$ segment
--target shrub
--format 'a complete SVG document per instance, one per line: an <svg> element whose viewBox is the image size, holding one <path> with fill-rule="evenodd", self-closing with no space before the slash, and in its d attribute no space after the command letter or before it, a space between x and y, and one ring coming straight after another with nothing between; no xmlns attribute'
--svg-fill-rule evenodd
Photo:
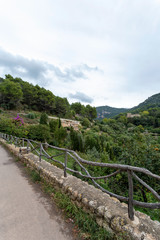
<svg viewBox="0 0 160 240"><path fill-rule="evenodd" d="M28 113L27 118L31 119L35 119L37 117L34 113L30 112L32 113Z"/></svg>
<svg viewBox="0 0 160 240"><path fill-rule="evenodd" d="M81 151L82 153L84 150L84 140L82 134L79 133L74 130L72 126L71 128L70 133L71 146L73 150Z"/></svg>
<svg viewBox="0 0 160 240"><path fill-rule="evenodd" d="M58 120L52 120L54 119L50 120L49 125L51 134L52 133L54 133L56 129L56 128L58 125Z"/></svg>
<svg viewBox="0 0 160 240"><path fill-rule="evenodd" d="M62 140L63 142L67 135L67 130L61 126L60 128L57 127L54 134L55 139L58 145L62 143Z"/></svg>
<svg viewBox="0 0 160 240"><path fill-rule="evenodd" d="M22 124L21 126L15 122L16 120L9 119L2 117L0 119L0 132L3 132L7 134L12 135L19 137L26 137L28 133L25 127Z"/></svg>
<svg viewBox="0 0 160 240"><path fill-rule="evenodd" d="M43 112L41 115L40 120L40 124L44 124L47 125L48 121L48 115L47 114Z"/></svg>
<svg viewBox="0 0 160 240"><path fill-rule="evenodd" d="M90 120L89 122L88 118L83 118L82 123L82 125L86 127L90 127Z"/></svg>
<svg viewBox="0 0 160 240"><path fill-rule="evenodd" d="M99 135L90 131L91 132L88 132L85 136L85 147L86 151L88 149L93 149L91 148L95 147L97 151L100 151L101 147L100 144L100 140Z"/></svg>
<svg viewBox="0 0 160 240"><path fill-rule="evenodd" d="M19 114L16 115L18 116L14 118L14 123L16 126L20 126L24 125L23 119L19 116Z"/></svg>
<svg viewBox="0 0 160 240"><path fill-rule="evenodd" d="M46 141L49 142L51 141L50 129L49 126L42 124L38 124L40 125L32 125L28 126L28 133L29 131L28 137L34 140L36 140L44 142Z"/></svg>

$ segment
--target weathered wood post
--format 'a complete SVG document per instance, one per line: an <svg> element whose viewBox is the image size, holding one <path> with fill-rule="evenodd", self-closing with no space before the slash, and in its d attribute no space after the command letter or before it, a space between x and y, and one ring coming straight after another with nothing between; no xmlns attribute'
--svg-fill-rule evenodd
<svg viewBox="0 0 160 240"><path fill-rule="evenodd" d="M29 140L27 140L27 155L29 152Z"/></svg>
<svg viewBox="0 0 160 240"><path fill-rule="evenodd" d="M67 177L67 171L66 173L67 163L67 151L65 151L65 157L64 170L64 177Z"/></svg>
<svg viewBox="0 0 160 240"><path fill-rule="evenodd" d="M41 163L42 150L42 143L40 143L40 151L39 160Z"/></svg>
<svg viewBox="0 0 160 240"><path fill-rule="evenodd" d="M133 184L132 173L133 171L131 170L126 171L128 172L128 177L129 191L128 207L128 215L131 220L134 220L134 215L133 200Z"/></svg>
<svg viewBox="0 0 160 240"><path fill-rule="evenodd" d="M15 137L15 149L17 146L17 137Z"/></svg>

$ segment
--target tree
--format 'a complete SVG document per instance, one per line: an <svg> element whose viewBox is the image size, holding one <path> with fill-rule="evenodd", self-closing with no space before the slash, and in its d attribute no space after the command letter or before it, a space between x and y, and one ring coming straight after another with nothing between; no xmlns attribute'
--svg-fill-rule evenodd
<svg viewBox="0 0 160 240"><path fill-rule="evenodd" d="M72 103L71 105L71 109L75 111L76 114L81 114L82 106L80 102L75 102L77 103Z"/></svg>
<svg viewBox="0 0 160 240"><path fill-rule="evenodd" d="M40 111L52 112L55 106L55 97L52 92L43 88L39 88L37 94L37 101L39 108Z"/></svg>
<svg viewBox="0 0 160 240"><path fill-rule="evenodd" d="M67 99L66 98L56 97L55 98L55 106L53 112L55 114L59 116L60 117L66 116L65 115L69 109L69 104Z"/></svg>
<svg viewBox="0 0 160 240"><path fill-rule="evenodd" d="M86 150L91 149L94 147L95 147L97 151L100 151L101 150L100 139L99 135L96 133L91 132L93 131L88 131L86 135L85 136L85 148Z"/></svg>
<svg viewBox="0 0 160 240"><path fill-rule="evenodd" d="M96 118L97 116L97 112L95 107L90 107L92 106L88 105L86 107L79 102L75 102L77 103L72 103L71 105L71 109L75 111L75 113L81 115L81 116L86 117L90 120L92 120Z"/></svg>
<svg viewBox="0 0 160 240"><path fill-rule="evenodd" d="M62 140L63 142L66 137L67 135L67 130L61 126L60 125L60 129L57 125L54 135L54 137L58 145L60 145L62 142Z"/></svg>
<svg viewBox="0 0 160 240"><path fill-rule="evenodd" d="M73 150L75 150L83 152L84 150L84 142L82 134L79 133L74 130L72 126L71 128L70 133L71 146Z"/></svg>
<svg viewBox="0 0 160 240"><path fill-rule="evenodd" d="M0 83L0 95L1 93L0 99L0 103L9 108L7 109L12 109L17 108L17 107L20 103L22 99L23 95L23 93L19 84L19 83L14 82L9 80L10 79L5 79L4 81Z"/></svg>
<svg viewBox="0 0 160 240"><path fill-rule="evenodd" d="M90 105L87 105L86 108L87 117L91 120L95 119L97 116L97 112L95 107L91 107Z"/></svg>
<svg viewBox="0 0 160 240"><path fill-rule="evenodd" d="M52 120L54 119L50 120L49 124L50 128L50 132L53 133L55 132L56 128L58 125L58 120Z"/></svg>
<svg viewBox="0 0 160 240"><path fill-rule="evenodd" d="M28 137L34 140L42 141L43 142L47 142L45 141L50 142L51 140L51 138L49 126L44 124L38 124L36 125L29 125L27 128L27 129L29 133L28 132Z"/></svg>
<svg viewBox="0 0 160 240"><path fill-rule="evenodd" d="M41 115L40 120L40 124L44 124L47 125L48 123L48 115L47 114L43 112Z"/></svg>
<svg viewBox="0 0 160 240"><path fill-rule="evenodd" d="M90 121L86 118L83 118L82 123L82 125L86 127L90 127L91 123L90 125Z"/></svg>

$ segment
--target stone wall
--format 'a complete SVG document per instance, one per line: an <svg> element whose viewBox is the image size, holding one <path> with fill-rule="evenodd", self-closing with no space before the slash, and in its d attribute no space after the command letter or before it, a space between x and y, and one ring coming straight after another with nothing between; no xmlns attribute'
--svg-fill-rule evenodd
<svg viewBox="0 0 160 240"><path fill-rule="evenodd" d="M72 128L76 131L78 131L80 126L81 126L80 121L73 120L61 118L60 117L61 123L64 128L65 127L74 127ZM49 116L50 119L58 120L59 118L57 117L53 117Z"/></svg>
<svg viewBox="0 0 160 240"><path fill-rule="evenodd" d="M150 217L138 211L135 211L135 218L132 222L128 217L128 208L127 204L121 202L115 198L112 197L91 185L71 175L67 174L66 179L64 176L63 170L58 168L43 160L39 163L39 158L31 153L25 155L25 152L19 153L19 148L17 148L13 145L6 144L6 142L1 139L0 141L4 143L13 154L17 156L31 168L39 172L41 176L55 188L70 196L72 200L77 206L82 207L88 213L95 216L96 220L99 225L104 227L107 231L117 233L124 232L128 235L127 239L140 240L160 240L160 222L151 220Z"/></svg>
<svg viewBox="0 0 160 240"><path fill-rule="evenodd" d="M140 114L135 114L127 113L127 118L142 117L141 116Z"/></svg>

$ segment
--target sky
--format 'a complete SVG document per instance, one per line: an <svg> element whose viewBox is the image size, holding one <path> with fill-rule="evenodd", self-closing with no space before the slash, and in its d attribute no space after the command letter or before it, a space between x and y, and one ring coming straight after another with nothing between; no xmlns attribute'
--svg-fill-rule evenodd
<svg viewBox="0 0 160 240"><path fill-rule="evenodd" d="M107 105L113 107L120 107L129 108L137 105L145 100L149 97L160 92L160 0L61 0L0 0L0 76L5 78L5 74L10 74L14 77L18 77L35 85L38 85L52 91L54 95L62 97L67 97L70 103L75 102L80 102L85 105L89 104L92 106L102 106Z"/></svg>

